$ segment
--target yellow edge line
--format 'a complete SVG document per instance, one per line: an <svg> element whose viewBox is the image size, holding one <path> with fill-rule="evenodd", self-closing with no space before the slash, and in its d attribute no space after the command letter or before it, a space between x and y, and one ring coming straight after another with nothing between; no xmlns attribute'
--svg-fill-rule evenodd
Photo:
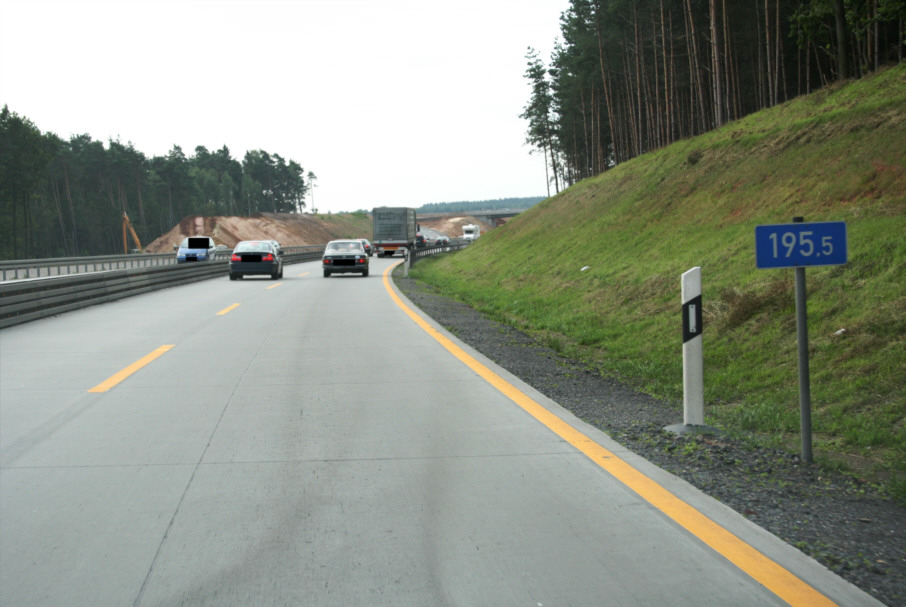
<svg viewBox="0 0 906 607"><path fill-rule="evenodd" d="M106 392L143 367L174 347L174 345L165 345L158 348L149 354L89 390L92 393Z"/></svg>
<svg viewBox="0 0 906 607"><path fill-rule="evenodd" d="M559 418L472 357L424 320L403 302L390 285L389 276L395 264L383 273L384 284L391 297L407 315L458 359L531 415L674 521L687 530L780 598L795 607L830 607L836 604L802 580L733 534L722 527L645 475Z"/></svg>
<svg viewBox="0 0 906 607"><path fill-rule="evenodd" d="M241 305L240 303L235 303L216 313L216 315L224 315L228 313Z"/></svg>
<svg viewBox="0 0 906 607"><path fill-rule="evenodd" d="M267 290L269 290L277 287L283 284L282 282L279 282L275 284L268 287L267 286Z"/></svg>

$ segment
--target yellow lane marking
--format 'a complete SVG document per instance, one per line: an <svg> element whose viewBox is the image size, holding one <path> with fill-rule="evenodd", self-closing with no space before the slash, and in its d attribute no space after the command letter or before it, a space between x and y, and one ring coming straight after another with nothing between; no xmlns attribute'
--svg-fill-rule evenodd
<svg viewBox="0 0 906 607"><path fill-rule="evenodd" d="M165 345L158 348L149 354L89 390L92 393L105 392L109 390L143 367L162 355L174 347L174 345Z"/></svg>
<svg viewBox="0 0 906 607"><path fill-rule="evenodd" d="M311 273L309 272L303 272L303 273L296 275L299 277L303 277Z"/></svg>
<svg viewBox="0 0 906 607"><path fill-rule="evenodd" d="M837 605L812 587L730 532L725 529L642 473L559 418L468 354L447 337L433 327L407 306L391 287L389 276L395 264L383 272L384 286L394 301L410 318L458 359L506 396L637 494L735 565L744 572L793 607L831 607Z"/></svg>
<svg viewBox="0 0 906 607"><path fill-rule="evenodd" d="M278 282L278 283L272 285L266 288L269 290L277 287L283 284L282 282Z"/></svg>
<svg viewBox="0 0 906 607"><path fill-rule="evenodd" d="M216 315L224 315L228 313L241 305L240 303L235 303L216 313Z"/></svg>

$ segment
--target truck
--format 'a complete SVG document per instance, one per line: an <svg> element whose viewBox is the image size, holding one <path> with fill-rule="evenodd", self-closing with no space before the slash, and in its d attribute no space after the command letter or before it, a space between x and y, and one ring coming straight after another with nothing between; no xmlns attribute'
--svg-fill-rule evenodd
<svg viewBox="0 0 906 607"><path fill-rule="evenodd" d="M416 222L416 212L414 208L402 207L375 207L373 211L373 234L372 243L378 253L379 257L391 256L400 250L404 255L406 250L414 248L418 226Z"/></svg>
<svg viewBox="0 0 906 607"><path fill-rule="evenodd" d="M468 224L463 226L463 239L469 241L477 239L480 235L481 231L479 226L474 224Z"/></svg>

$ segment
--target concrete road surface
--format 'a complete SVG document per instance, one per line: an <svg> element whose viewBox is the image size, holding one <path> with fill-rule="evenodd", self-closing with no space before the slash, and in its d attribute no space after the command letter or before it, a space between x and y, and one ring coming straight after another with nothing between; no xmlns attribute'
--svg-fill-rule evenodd
<svg viewBox="0 0 906 607"><path fill-rule="evenodd" d="M631 454L411 310L384 274L397 260L374 258L370 278L352 275L323 278L317 262L287 266L284 279L211 280L139 296L0 331L0 606L331 605L645 606L878 605L876 601L779 540L684 483Z"/></svg>

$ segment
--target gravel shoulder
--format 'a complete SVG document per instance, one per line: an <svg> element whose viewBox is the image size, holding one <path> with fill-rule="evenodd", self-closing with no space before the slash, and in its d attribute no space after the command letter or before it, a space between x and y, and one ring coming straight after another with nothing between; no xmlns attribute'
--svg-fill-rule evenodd
<svg viewBox="0 0 906 607"><path fill-rule="evenodd" d="M682 405L658 400L603 376L585 365L563 357L522 332L492 320L465 305L439 294L430 286L410 278L402 278L399 266L392 277L396 285L415 305L457 337L568 410L644 458L694 485L800 550L891 607L906 607L906 508L884 497L871 486L841 473L803 464L797 455L774 449L755 447L745 441L722 436L691 435L679 436L664 431L663 427L682 422Z"/></svg>

